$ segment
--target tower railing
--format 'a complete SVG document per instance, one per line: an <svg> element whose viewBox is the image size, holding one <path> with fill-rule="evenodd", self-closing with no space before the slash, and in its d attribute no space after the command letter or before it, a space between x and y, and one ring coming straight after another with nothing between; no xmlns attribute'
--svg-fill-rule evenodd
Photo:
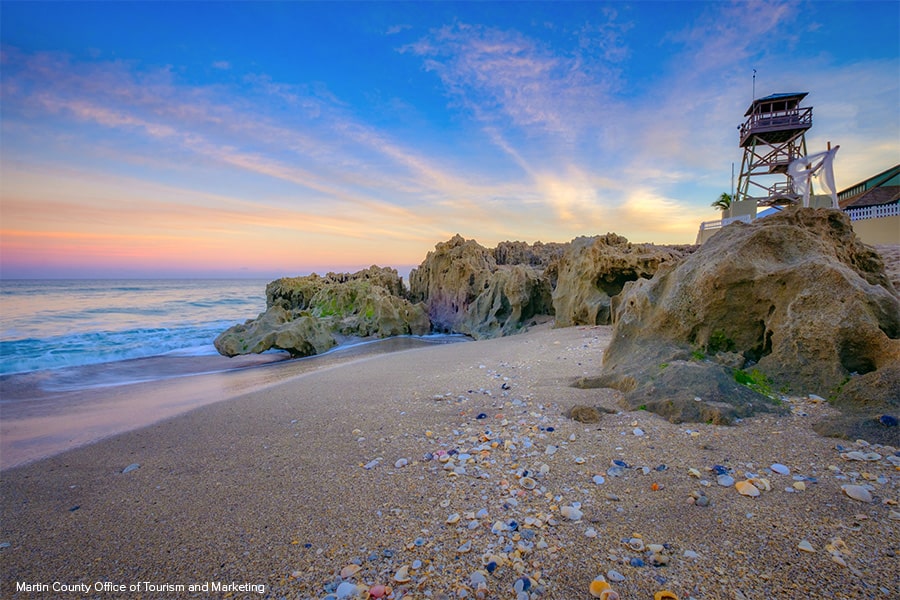
<svg viewBox="0 0 900 600"><path fill-rule="evenodd" d="M753 114L741 125L740 132L741 145L743 145L750 136L768 132L796 129L809 129L812 124L812 107L800 107L790 110Z"/></svg>

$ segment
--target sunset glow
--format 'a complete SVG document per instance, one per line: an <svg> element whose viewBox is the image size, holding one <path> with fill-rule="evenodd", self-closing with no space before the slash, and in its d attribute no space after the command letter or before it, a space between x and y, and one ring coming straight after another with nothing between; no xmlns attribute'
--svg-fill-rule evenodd
<svg viewBox="0 0 900 600"><path fill-rule="evenodd" d="M559 241L613 231L636 242L693 243L700 222L718 217L710 202L731 187L731 169L741 158L736 128L752 98L754 68L756 95L807 90L815 121L806 139L811 153L840 143L835 172L841 190L900 161L900 58L895 41L900 5L895 2L463 3L1 3L0 273L1 277L272 277L385 265L407 271L438 243L457 233L490 246L502 240Z"/></svg>

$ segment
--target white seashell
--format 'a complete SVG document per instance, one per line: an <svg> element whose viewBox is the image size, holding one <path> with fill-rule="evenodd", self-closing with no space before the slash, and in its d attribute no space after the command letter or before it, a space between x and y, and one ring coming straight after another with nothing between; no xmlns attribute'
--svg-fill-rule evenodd
<svg viewBox="0 0 900 600"><path fill-rule="evenodd" d="M405 583L410 582L411 578L409 574L409 565L405 565L399 568L394 576L394 581L401 583Z"/></svg>
<svg viewBox="0 0 900 600"><path fill-rule="evenodd" d="M449 524L455 524L460 521L460 517L459 513L453 513L446 519L446 523Z"/></svg>
<svg viewBox="0 0 900 600"><path fill-rule="evenodd" d="M810 553L816 552L810 543L806 539L800 541L797 548L802 551Z"/></svg>
<svg viewBox="0 0 900 600"><path fill-rule="evenodd" d="M520 486L525 489L532 490L536 488L536 482L533 478L529 477L522 477L519 481Z"/></svg>
<svg viewBox="0 0 900 600"><path fill-rule="evenodd" d="M783 475L790 475L790 469L786 466L782 464L778 463L773 463L769 468L774 472Z"/></svg>
<svg viewBox="0 0 900 600"><path fill-rule="evenodd" d="M545 454L548 455L552 455L556 453L558 449L556 446L552 445L548 445L545 450Z"/></svg>
<svg viewBox="0 0 900 600"><path fill-rule="evenodd" d="M648 544L647 549L655 554L661 554L664 550L664 546L660 544Z"/></svg>
<svg viewBox="0 0 900 600"><path fill-rule="evenodd" d="M856 485L846 484L841 486L844 493L851 498L863 502L869 503L874 502L870 492L865 487Z"/></svg>
<svg viewBox="0 0 900 600"><path fill-rule="evenodd" d="M457 548L457 552L461 554L470 552L472 548L472 542L468 541L463 544Z"/></svg>
<svg viewBox="0 0 900 600"><path fill-rule="evenodd" d="M360 571L362 567L358 565L354 564L350 564L341 569L340 575L342 579L347 579L353 576Z"/></svg>
<svg viewBox="0 0 900 600"><path fill-rule="evenodd" d="M580 465L585 463L585 459L582 457L576 457L574 460L575 463Z"/></svg>
<svg viewBox="0 0 900 600"><path fill-rule="evenodd" d="M408 464L408 460L405 458L401 458L396 461L394 466L399 469L400 468L404 467Z"/></svg>
<svg viewBox="0 0 900 600"><path fill-rule="evenodd" d="M643 541L639 538L630 538L626 545L631 549L637 552L644 551L644 545Z"/></svg>
<svg viewBox="0 0 900 600"><path fill-rule="evenodd" d="M570 520L575 521L580 520L583 516L583 512L576 508L572 506L563 506L560 510L560 514L564 517Z"/></svg>

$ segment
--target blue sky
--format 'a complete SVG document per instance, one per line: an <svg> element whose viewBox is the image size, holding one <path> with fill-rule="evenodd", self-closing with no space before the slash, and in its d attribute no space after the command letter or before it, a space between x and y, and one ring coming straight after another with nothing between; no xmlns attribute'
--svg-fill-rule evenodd
<svg viewBox="0 0 900 600"><path fill-rule="evenodd" d="M636 242L692 243L701 221L717 218L709 203L731 186L731 163L741 164L736 130L753 95L752 74L756 68L756 96L806 90L815 122L806 139L811 153L840 143L835 169L839 189L900 162L900 2L760 2L404 3L206 3L0 3L2 108L0 118L0 273L3 277L116 276L277 276L384 265L404 270L421 261L434 244L458 233L490 246L505 239L559 241L613 231Z"/></svg>

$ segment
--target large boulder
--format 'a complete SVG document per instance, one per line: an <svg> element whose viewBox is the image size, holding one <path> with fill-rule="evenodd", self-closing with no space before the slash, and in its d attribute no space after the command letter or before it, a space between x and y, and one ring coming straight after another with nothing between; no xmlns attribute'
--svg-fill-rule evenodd
<svg viewBox="0 0 900 600"><path fill-rule="evenodd" d="M458 235L445 242L439 243L420 265L410 273L410 295L413 301L425 301L431 322L436 330L463 333L479 338L508 334L519 330L527 319L539 314L547 314L551 309L549 283L542 278L542 269L528 265L498 264L493 251L480 245L474 240L467 240ZM513 252L500 252L504 261L516 256L530 256L522 248L511 246Z"/></svg>
<svg viewBox="0 0 900 600"><path fill-rule="evenodd" d="M610 232L603 236L575 238L558 261L556 287L552 294L553 304L557 326L562 327L577 325L605 325L611 323L610 300L621 293L626 283L641 278L650 279L663 263L678 262L684 255L673 248L648 244L632 244L625 238Z"/></svg>
<svg viewBox="0 0 900 600"><path fill-rule="evenodd" d="M674 419L714 411L720 423L760 410L778 410L775 392L814 393L835 398L843 387L869 399L866 419L891 406L883 384L866 383L883 380L871 373L895 368L900 358L900 301L877 253L857 240L848 218L842 212L828 209L794 209L747 224L730 224L677 266L663 266L651 280L641 279L629 284L614 303L614 338L604 357L601 376L584 384L621 388L630 407L665 405Z"/></svg>
<svg viewBox="0 0 900 600"><path fill-rule="evenodd" d="M285 350L295 357L308 356L321 353L333 347L336 343L327 326L317 319L308 315L294 315L280 306L274 306L269 308L255 319L231 327L217 337L213 343L220 354L231 357L239 355L264 352L271 349Z"/></svg>
<svg viewBox="0 0 900 600"><path fill-rule="evenodd" d="M267 310L256 319L229 328L213 342L219 352L227 356L263 352L272 348L285 350L296 356L306 356L323 352L336 344L335 336L382 337L407 334L422 335L431 332L431 325L423 304L413 304L406 297L401 278L394 269L374 266L355 273L329 273L324 277L314 274L304 277L284 278L271 282L267 287Z"/></svg>

